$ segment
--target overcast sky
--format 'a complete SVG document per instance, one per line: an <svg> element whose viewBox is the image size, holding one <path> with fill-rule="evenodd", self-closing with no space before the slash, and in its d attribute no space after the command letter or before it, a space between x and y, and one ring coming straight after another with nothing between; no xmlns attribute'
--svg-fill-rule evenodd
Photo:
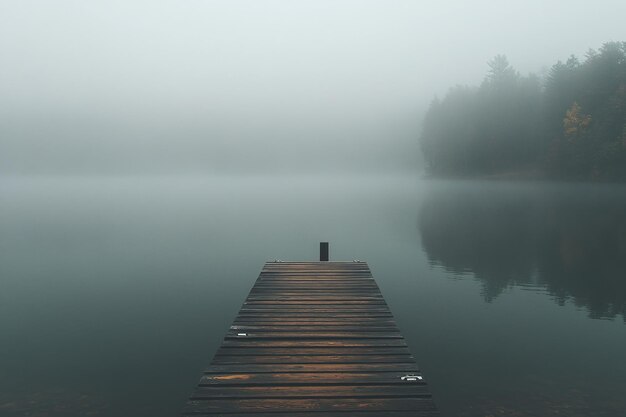
<svg viewBox="0 0 626 417"><path fill-rule="evenodd" d="M522 73L539 72L572 54L581 55L607 41L626 41L626 0L615 0L440 1L292 0L212 1L186 0L168 1L0 0L0 173L114 173L332 169L343 166L390 169L415 163L420 120L431 99L456 84L479 84L487 70L486 62L499 52L507 55L512 65Z"/></svg>

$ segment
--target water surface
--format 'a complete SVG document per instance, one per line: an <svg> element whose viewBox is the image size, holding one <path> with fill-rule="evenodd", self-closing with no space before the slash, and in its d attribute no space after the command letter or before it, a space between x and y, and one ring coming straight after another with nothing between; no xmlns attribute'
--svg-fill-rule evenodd
<svg viewBox="0 0 626 417"><path fill-rule="evenodd" d="M172 416L179 412L267 259L316 260L319 241L330 241L332 260L367 260L444 413L450 416L514 415L519 416L623 416L626 405L625 319L626 301L626 186L610 185L449 181L422 181L407 177L106 177L6 178L0 181L0 416Z"/></svg>

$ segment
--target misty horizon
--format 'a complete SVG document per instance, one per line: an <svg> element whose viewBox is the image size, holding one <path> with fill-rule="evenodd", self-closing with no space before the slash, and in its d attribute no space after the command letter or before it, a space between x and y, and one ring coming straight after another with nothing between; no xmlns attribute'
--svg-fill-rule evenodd
<svg viewBox="0 0 626 417"><path fill-rule="evenodd" d="M3 5L0 15L0 49L4 61L0 69L0 132L0 170L4 175L181 173L332 172L405 172L422 168L418 139L424 114L434 96L442 96L456 84L480 84L492 56L504 53L517 71L542 75L552 63L624 37L619 10L626 11L622 2L612 1L595 10L591 19L587 2L529 3L504 6L486 1L470 5L455 1L427 4L408 2L320 2L166 3L136 2L95 3L22 1Z"/></svg>

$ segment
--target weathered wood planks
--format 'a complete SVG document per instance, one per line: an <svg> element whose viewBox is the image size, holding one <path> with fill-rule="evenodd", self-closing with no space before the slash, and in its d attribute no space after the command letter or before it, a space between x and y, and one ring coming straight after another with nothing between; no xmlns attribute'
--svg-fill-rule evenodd
<svg viewBox="0 0 626 417"><path fill-rule="evenodd" d="M300 417L362 417L366 416L395 417L433 417L439 415L417 366L367 265L362 262L277 262L266 264L223 342L182 412L184 416L275 417L292 415Z"/></svg>

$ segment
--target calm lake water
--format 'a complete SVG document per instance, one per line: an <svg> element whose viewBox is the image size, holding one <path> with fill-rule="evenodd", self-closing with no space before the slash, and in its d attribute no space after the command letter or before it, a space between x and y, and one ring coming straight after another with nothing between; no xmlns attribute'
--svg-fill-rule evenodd
<svg viewBox="0 0 626 417"><path fill-rule="evenodd" d="M445 416L625 416L626 403L626 187L614 185L448 181L428 181L392 176L384 177L262 177L7 178L0 180L0 416L176 416L217 348L266 260L317 260L319 241L331 241L331 260L367 260Z"/></svg>

